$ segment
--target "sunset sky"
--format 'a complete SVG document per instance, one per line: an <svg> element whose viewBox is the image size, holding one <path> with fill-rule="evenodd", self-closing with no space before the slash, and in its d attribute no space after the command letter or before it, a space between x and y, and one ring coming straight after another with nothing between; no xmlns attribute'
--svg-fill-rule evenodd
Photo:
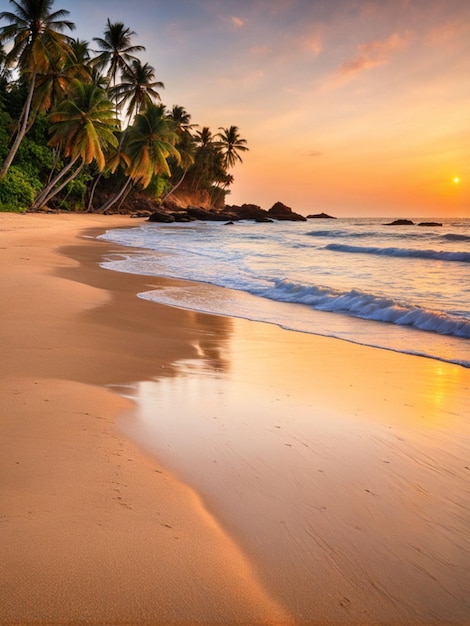
<svg viewBox="0 0 470 626"><path fill-rule="evenodd" d="M89 40L102 35L107 21L121 21L137 33L135 42L147 48L139 57L156 68L157 79L163 81L162 100L168 107L178 103L189 111L193 122L217 132L219 127L238 126L250 149L232 172L236 179L227 203L252 202L268 209L278 199L303 214L325 211L338 216L470 216L470 2L466 0L84 0L55 0L54 8L68 8L77 27L74 36Z"/></svg>

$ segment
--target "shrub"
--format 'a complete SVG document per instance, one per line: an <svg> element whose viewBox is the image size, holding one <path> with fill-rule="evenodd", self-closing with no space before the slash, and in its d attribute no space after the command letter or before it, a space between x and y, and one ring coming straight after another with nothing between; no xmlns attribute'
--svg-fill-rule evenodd
<svg viewBox="0 0 470 626"><path fill-rule="evenodd" d="M11 166L7 174L0 182L0 211L21 212L25 212L32 203L35 195L34 187L21 170L14 166Z"/></svg>

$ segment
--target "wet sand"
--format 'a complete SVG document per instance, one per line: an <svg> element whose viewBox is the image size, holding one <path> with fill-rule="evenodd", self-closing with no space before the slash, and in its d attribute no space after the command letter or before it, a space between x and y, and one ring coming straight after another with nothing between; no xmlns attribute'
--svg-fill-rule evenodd
<svg viewBox="0 0 470 626"><path fill-rule="evenodd" d="M130 218L74 215L0 215L1 315L0 528L0 623L299 624L464 624L470 622L469 468L470 464L470 371L460 367L284 330L272 326L169 308L136 298L135 293L165 286L173 281L122 274L99 269L100 256L119 248L81 235L129 224Z"/></svg>

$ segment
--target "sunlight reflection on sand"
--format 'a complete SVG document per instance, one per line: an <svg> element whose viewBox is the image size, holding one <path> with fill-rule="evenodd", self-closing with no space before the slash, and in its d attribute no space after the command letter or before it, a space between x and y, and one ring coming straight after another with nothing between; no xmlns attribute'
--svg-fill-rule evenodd
<svg viewBox="0 0 470 626"><path fill-rule="evenodd" d="M468 497L470 426L468 418L468 369L432 361L280 330L273 326L226 320L234 325L222 344L210 336L197 350L201 358L180 363L177 376L138 384L136 413L123 428L201 494L208 508L247 551L264 581L291 611L305 618L333 619L365 617L355 605L375 619L462 618L468 610L467 594L469 582Z"/></svg>

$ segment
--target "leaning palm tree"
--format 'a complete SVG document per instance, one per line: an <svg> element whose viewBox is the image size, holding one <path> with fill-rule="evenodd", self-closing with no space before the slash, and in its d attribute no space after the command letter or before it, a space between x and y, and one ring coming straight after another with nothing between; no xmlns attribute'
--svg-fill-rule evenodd
<svg viewBox="0 0 470 626"><path fill-rule="evenodd" d="M26 100L18 122L16 136L0 171L0 180L5 176L28 129L31 107L36 84L37 74L46 72L52 57L64 60L71 54L69 38L62 32L66 29L73 30L75 26L72 22L62 19L70 13L66 10L52 11L53 0L9 0L15 6L15 12L0 12L0 20L6 20L9 24L0 28L0 43L13 41L13 45L5 57L6 66L15 66L20 75L28 80L29 88Z"/></svg>
<svg viewBox="0 0 470 626"><path fill-rule="evenodd" d="M248 151L249 149L246 145L246 140L240 137L238 126L231 126L228 128L224 128L220 127L221 132L216 135L219 139L218 143L222 151L224 158L224 164L226 168L232 168L236 163L238 161L242 162L242 159L239 153L240 152Z"/></svg>
<svg viewBox="0 0 470 626"><path fill-rule="evenodd" d="M131 62L137 59L134 53L145 50L145 46L135 45L131 45L131 39L136 33L128 28L121 22L111 23L108 17L106 30L103 38L92 38L101 47L97 52L98 56L93 59L93 65L100 71L107 68L107 79L110 86L115 87L117 74L126 70Z"/></svg>
<svg viewBox="0 0 470 626"><path fill-rule="evenodd" d="M139 184L144 190L149 184L155 174L164 174L170 177L171 173L167 160L171 157L179 163L180 155L175 146L179 136L174 132L173 125L165 114L165 106L152 104L147 109L136 116L134 123L124 134L121 150L125 155L125 161L128 165L125 173L128 178L122 189L97 211L104 212L121 199L131 185ZM123 153L119 157L123 159Z"/></svg>
<svg viewBox="0 0 470 626"><path fill-rule="evenodd" d="M137 113L144 109L157 100L161 99L157 89L164 89L164 82L155 81L155 69L147 63L143 64L137 59L133 59L131 64L123 68L121 72L121 81L112 91L120 108L124 103L128 103L127 111L126 113L130 121L135 113Z"/></svg>
<svg viewBox="0 0 470 626"><path fill-rule="evenodd" d="M85 165L94 161L100 172L105 166L105 150L108 145L117 146L118 142L115 132L118 127L118 121L115 117L113 105L107 96L106 92L92 84L87 84L75 79L72 91L68 98L62 101L54 112L49 115L50 129L50 137L49 145L59 147L65 157L69 158L68 162L46 187L37 196L31 208L36 209L41 208L78 175ZM74 171L66 179L65 176L78 164Z"/></svg>

